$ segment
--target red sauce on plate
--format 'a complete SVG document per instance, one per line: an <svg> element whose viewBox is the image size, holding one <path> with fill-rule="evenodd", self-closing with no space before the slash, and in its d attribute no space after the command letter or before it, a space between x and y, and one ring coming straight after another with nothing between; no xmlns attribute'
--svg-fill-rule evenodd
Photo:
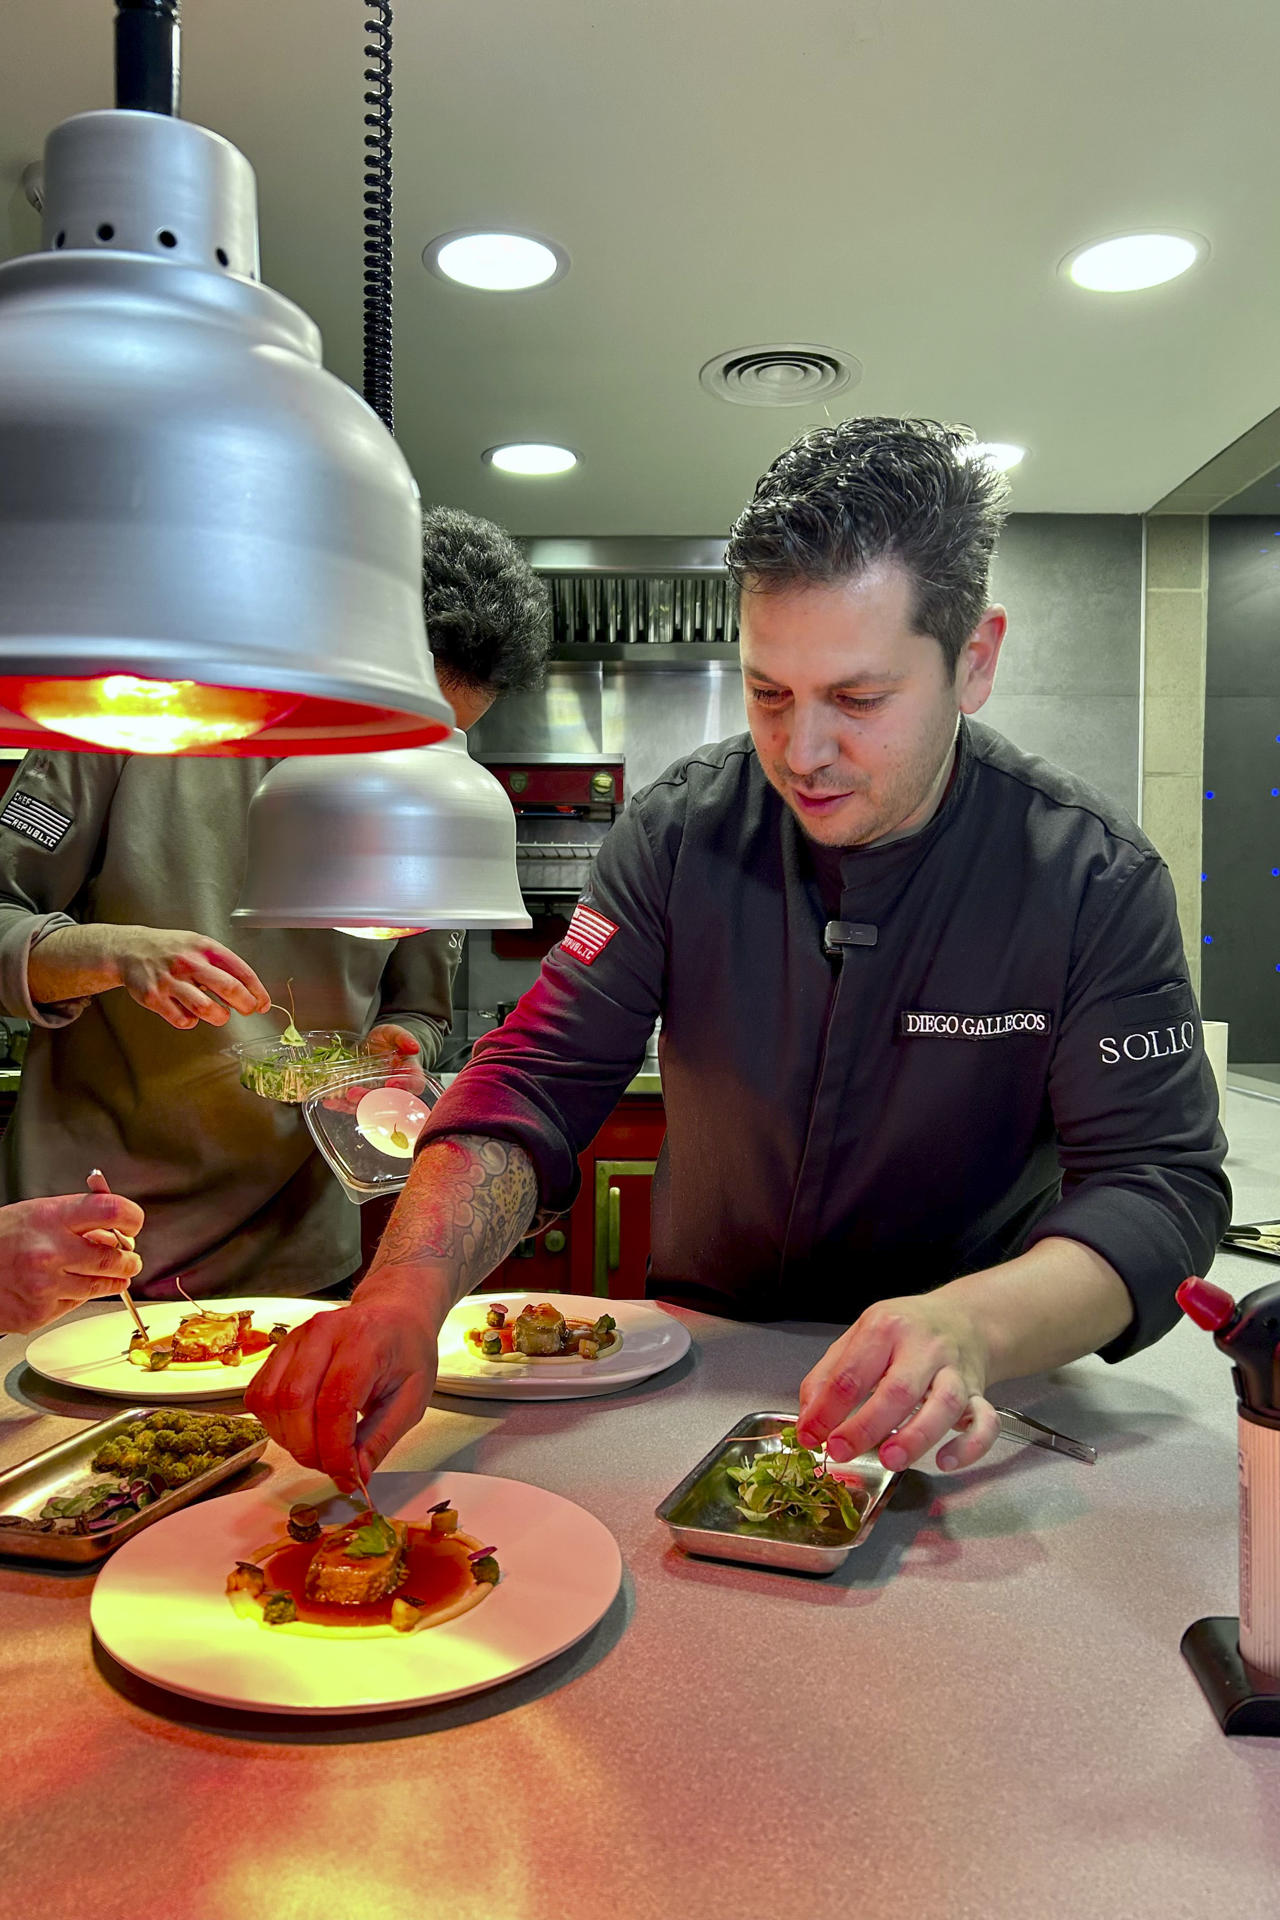
<svg viewBox="0 0 1280 1920"><path fill-rule="evenodd" d="M370 1604L343 1604L313 1600L305 1594L305 1578L316 1543L292 1543L269 1557L263 1565L269 1591L287 1591L294 1598L298 1620L329 1625L369 1626L390 1624L393 1598L411 1596L426 1603L429 1608L446 1607L464 1596L474 1584L467 1548L445 1536L432 1536L426 1529L411 1528L406 1549L407 1576L396 1592Z"/></svg>
<svg viewBox="0 0 1280 1920"><path fill-rule="evenodd" d="M251 1329L242 1335L238 1343L240 1356L246 1356L262 1352L272 1344L269 1332L257 1329Z"/></svg>

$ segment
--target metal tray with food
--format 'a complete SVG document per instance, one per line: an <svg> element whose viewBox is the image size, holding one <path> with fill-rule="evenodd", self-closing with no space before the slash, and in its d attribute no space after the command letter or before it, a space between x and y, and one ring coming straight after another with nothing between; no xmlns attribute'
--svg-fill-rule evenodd
<svg viewBox="0 0 1280 1920"><path fill-rule="evenodd" d="M0 1556L81 1564L100 1560L142 1529L239 1474L262 1455L268 1439L264 1428L249 1416L222 1415L151 1406L136 1406L91 1425L0 1474Z"/></svg>
<svg viewBox="0 0 1280 1920"><path fill-rule="evenodd" d="M874 1454L836 1465L788 1443L783 1434L797 1422L796 1412L754 1412L744 1416L659 1505L655 1515L666 1524L675 1542L687 1553L818 1576L833 1574L865 1539L900 1476L886 1469Z"/></svg>

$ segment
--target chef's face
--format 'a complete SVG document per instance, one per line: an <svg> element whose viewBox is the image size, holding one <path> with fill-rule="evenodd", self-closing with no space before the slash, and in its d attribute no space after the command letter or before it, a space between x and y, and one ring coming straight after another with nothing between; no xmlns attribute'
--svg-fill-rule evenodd
<svg viewBox="0 0 1280 1920"><path fill-rule="evenodd" d="M883 561L860 575L833 585L801 585L774 592L743 592L740 613L741 659L749 727L763 770L811 839L829 846L855 846L910 831L930 816L948 769L959 714L977 712L990 694L1006 622L1002 608L990 608L963 648L953 677L939 642L911 627L911 580L897 564Z"/></svg>

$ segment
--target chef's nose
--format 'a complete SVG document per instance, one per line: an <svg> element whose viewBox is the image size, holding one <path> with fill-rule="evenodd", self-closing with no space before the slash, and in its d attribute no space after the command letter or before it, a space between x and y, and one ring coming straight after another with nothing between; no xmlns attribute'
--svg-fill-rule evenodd
<svg viewBox="0 0 1280 1920"><path fill-rule="evenodd" d="M806 777L834 763L838 756L838 746L830 720L821 702L810 705L796 702L792 711L792 723L786 754L788 769L797 777Z"/></svg>

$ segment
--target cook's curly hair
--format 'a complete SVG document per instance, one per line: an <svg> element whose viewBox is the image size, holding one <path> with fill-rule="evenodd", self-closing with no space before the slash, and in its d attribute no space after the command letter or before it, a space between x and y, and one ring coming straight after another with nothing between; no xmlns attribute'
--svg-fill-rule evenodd
<svg viewBox="0 0 1280 1920"><path fill-rule="evenodd" d="M533 690L542 683L551 634L547 590L515 542L498 526L454 508L438 506L424 513L423 588L427 636L438 673L498 693Z"/></svg>
<svg viewBox="0 0 1280 1920"><path fill-rule="evenodd" d="M864 417L806 432L771 464L731 530L725 562L740 592L765 593L808 584L832 584L858 575L883 558L897 561L912 579L914 630L937 638L953 675L960 651L986 611L991 558L1008 509L1008 488L992 465L971 453L975 438L971 430L918 419Z"/></svg>

